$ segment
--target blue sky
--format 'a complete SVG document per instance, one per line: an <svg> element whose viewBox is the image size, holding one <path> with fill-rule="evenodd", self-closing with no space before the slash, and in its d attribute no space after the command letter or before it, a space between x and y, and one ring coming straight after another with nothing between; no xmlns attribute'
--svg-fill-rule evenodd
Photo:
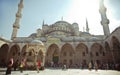
<svg viewBox="0 0 120 75"><path fill-rule="evenodd" d="M90 29L90 33L92 34L99 35L103 34L103 30L101 25L100 22L101 18L99 13L99 9L98 0L61 0L24 0L24 7L22 11L22 17L20 21L20 28L18 31L18 37L24 37L28 36L33 33L35 33L38 28L41 28L43 20L45 21L45 23L49 25L54 23L57 21L61 20L61 17L63 17L63 21L64 20L72 24L72 23L76 22L80 25L79 26L80 31L83 31L83 27L85 27L85 18L87 17ZM12 32L13 27L12 29L13 24L15 21L15 15L18 9L18 2L19 4L20 0L0 0L0 36L2 36L8 39L10 39ZM119 16L120 10L120 0L105 0L105 5L107 8L107 15L110 21L109 28L110 26L110 31L112 32L116 27L120 26L120 14Z"/></svg>

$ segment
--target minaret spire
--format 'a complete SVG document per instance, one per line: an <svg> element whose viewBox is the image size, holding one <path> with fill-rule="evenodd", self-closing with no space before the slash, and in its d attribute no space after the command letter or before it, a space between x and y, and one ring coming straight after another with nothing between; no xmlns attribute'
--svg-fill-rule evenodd
<svg viewBox="0 0 120 75"><path fill-rule="evenodd" d="M108 27L109 21L109 20L106 15L106 10L107 10L105 6L104 5L104 0L100 0L100 6L99 11L101 15L101 24L103 27L105 37L106 35L107 37L110 33L109 26Z"/></svg>
<svg viewBox="0 0 120 75"><path fill-rule="evenodd" d="M44 21L43 19L43 24L41 25L44 25Z"/></svg>
<svg viewBox="0 0 120 75"><path fill-rule="evenodd" d="M89 32L89 28L87 18L86 19L86 32L90 33Z"/></svg>
<svg viewBox="0 0 120 75"><path fill-rule="evenodd" d="M13 30L11 38L11 40L14 40L17 36L17 32L20 27L19 22L20 24L20 19L22 16L21 11L22 13L23 4L23 0L20 0L20 3L18 5L18 10L16 14L16 19L13 25Z"/></svg>

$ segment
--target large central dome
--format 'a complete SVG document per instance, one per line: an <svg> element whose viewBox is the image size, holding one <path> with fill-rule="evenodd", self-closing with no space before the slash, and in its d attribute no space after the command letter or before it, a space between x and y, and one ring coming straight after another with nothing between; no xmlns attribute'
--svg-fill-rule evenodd
<svg viewBox="0 0 120 75"><path fill-rule="evenodd" d="M65 25L66 26L71 25L71 24L65 21L58 21L53 24L55 25Z"/></svg>

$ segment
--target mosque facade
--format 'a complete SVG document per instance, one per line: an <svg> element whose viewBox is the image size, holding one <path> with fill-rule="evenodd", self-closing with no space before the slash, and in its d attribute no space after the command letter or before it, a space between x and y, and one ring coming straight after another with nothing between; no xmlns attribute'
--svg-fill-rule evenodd
<svg viewBox="0 0 120 75"><path fill-rule="evenodd" d="M79 31L79 25L76 23L70 24L70 23L63 20L58 21L50 25L44 23L44 20L43 22L41 30L40 28L36 30L36 33L32 33L30 36L26 37L17 37L17 32L20 27L19 23L22 16L21 15L22 10L23 6L23 0L20 0L20 2L18 6L18 11L16 14L16 19L14 24L13 25L13 32L11 38L11 40L7 40L3 38L0 38L0 61L2 61L7 62L12 56L14 59L14 61L19 60L23 59L21 58L26 58L28 64L34 64L37 60L41 60L43 64L43 66L49 66L51 63L52 62L55 64L66 64L67 66L74 65L79 65L82 63L87 64L90 62L105 63L110 63L108 62L115 63L120 63L120 27L116 28L112 33L110 33L109 26L109 20L106 15L106 8L104 5L103 0L101 0L100 4L100 8L99 10L101 17L101 24L103 27L104 35L93 35L89 33L89 27L87 19L86 20L86 30L82 32L83 31Z"/></svg>

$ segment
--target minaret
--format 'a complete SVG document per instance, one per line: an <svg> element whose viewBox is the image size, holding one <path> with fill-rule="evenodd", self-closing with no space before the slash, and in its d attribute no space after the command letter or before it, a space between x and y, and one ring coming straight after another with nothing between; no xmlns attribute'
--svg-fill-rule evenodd
<svg viewBox="0 0 120 75"><path fill-rule="evenodd" d="M63 21L63 15L61 18L61 21Z"/></svg>
<svg viewBox="0 0 120 75"><path fill-rule="evenodd" d="M86 32L89 33L89 28L87 18L86 19Z"/></svg>
<svg viewBox="0 0 120 75"><path fill-rule="evenodd" d="M108 27L109 21L106 15L106 10L107 10L105 6L104 5L104 0L100 0L100 6L99 11L101 15L101 24L103 27L105 37L106 35L107 37L110 33L109 26Z"/></svg>
<svg viewBox="0 0 120 75"><path fill-rule="evenodd" d="M43 19L43 24L42 24L44 27L44 21Z"/></svg>
<svg viewBox="0 0 120 75"><path fill-rule="evenodd" d="M20 23L20 19L22 16L21 11L22 13L23 4L23 0L20 0L20 3L18 5L18 10L16 14L16 19L13 25L13 30L11 38L11 40L14 40L17 36L18 29L20 28L19 21Z"/></svg>

